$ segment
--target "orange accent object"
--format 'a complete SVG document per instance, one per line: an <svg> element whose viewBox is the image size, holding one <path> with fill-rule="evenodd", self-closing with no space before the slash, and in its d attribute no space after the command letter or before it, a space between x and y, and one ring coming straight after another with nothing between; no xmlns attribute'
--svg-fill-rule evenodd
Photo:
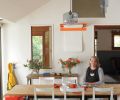
<svg viewBox="0 0 120 100"><path fill-rule="evenodd" d="M60 88L61 84L54 84L54 88Z"/></svg>
<svg viewBox="0 0 120 100"><path fill-rule="evenodd" d="M87 23L82 23L73 25L60 24L60 31L86 31L87 30L86 25L87 27Z"/></svg>
<svg viewBox="0 0 120 100"><path fill-rule="evenodd" d="M84 88L85 91L87 88L87 86L81 86L81 88Z"/></svg>
<svg viewBox="0 0 120 100"><path fill-rule="evenodd" d="M77 88L77 84L69 84L69 87L72 88Z"/></svg>
<svg viewBox="0 0 120 100"><path fill-rule="evenodd" d="M24 100L24 97L22 96L5 96L5 100Z"/></svg>

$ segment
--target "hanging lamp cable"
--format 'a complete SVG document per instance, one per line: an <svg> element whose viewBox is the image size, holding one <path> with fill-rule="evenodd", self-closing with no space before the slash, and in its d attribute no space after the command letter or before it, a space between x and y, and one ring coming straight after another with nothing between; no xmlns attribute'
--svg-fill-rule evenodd
<svg viewBox="0 0 120 100"><path fill-rule="evenodd" d="M72 0L70 0L70 9L69 14L72 15Z"/></svg>

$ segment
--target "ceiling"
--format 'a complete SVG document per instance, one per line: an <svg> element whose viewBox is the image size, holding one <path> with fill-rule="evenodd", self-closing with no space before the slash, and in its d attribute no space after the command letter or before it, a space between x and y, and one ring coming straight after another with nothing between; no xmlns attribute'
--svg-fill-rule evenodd
<svg viewBox="0 0 120 100"><path fill-rule="evenodd" d="M0 18L6 19L10 21L16 21L27 15L35 10L39 8L51 0L0 0Z"/></svg>
<svg viewBox="0 0 120 100"><path fill-rule="evenodd" d="M17 21L26 16L37 9L49 2L51 0L0 0L0 19L3 18L3 19L7 19L9 21L13 21L13 22ZM86 0L73 0L73 11L74 11L78 13L80 18L84 18L89 17L89 18L92 17L90 18L97 17L104 17L104 13L102 11L100 7L100 0L90 0L92 1Z"/></svg>

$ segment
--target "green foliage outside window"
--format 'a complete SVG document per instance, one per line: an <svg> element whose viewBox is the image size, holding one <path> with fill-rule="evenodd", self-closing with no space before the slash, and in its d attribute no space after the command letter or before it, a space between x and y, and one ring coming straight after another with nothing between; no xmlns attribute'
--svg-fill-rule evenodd
<svg viewBox="0 0 120 100"><path fill-rule="evenodd" d="M114 47L120 47L120 35L115 35L114 38Z"/></svg>
<svg viewBox="0 0 120 100"><path fill-rule="evenodd" d="M33 39L32 43L33 41L33 59L41 59L42 62L43 59L43 51L42 53L43 49L42 42L43 44L42 40L42 36L32 36L32 41Z"/></svg>

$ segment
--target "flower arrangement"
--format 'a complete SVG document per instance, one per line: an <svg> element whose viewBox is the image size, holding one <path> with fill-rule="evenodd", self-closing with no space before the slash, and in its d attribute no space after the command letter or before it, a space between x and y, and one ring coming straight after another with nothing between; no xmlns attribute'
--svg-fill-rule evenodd
<svg viewBox="0 0 120 100"><path fill-rule="evenodd" d="M39 72L39 69L43 67L43 62L42 64L41 60L37 59L32 59L34 60L27 60L27 64L24 64L24 66L30 68L28 69L33 69L34 71Z"/></svg>
<svg viewBox="0 0 120 100"><path fill-rule="evenodd" d="M77 58L68 58L68 59L63 61L62 59L59 59L60 63L62 64L62 68L68 68L69 70L69 74L71 74L71 69L75 66L80 63L80 60Z"/></svg>

